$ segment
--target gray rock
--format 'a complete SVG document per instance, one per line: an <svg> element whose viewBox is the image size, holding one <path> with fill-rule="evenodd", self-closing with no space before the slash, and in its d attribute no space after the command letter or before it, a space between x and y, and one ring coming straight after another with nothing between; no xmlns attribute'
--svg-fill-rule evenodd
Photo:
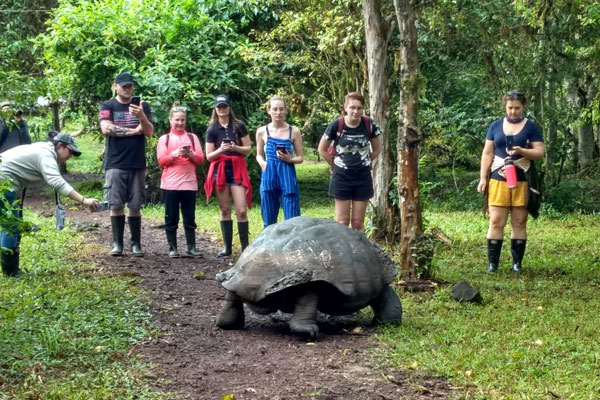
<svg viewBox="0 0 600 400"><path fill-rule="evenodd" d="M475 288L465 281L463 280L455 284L452 288L452 295L453 299L462 303L470 302L475 303L482 303L483 299L478 289Z"/></svg>

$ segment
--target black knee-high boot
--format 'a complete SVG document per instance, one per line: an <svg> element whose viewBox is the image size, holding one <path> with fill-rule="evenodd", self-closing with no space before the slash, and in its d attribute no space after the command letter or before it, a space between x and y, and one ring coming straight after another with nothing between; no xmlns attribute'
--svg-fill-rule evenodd
<svg viewBox="0 0 600 400"><path fill-rule="evenodd" d="M249 221L244 221L246 222L238 222L237 224L238 228L238 232L241 245L241 251L243 252L248 245L249 225Z"/></svg>
<svg viewBox="0 0 600 400"><path fill-rule="evenodd" d="M141 248L141 216L134 216L136 217L129 216L128 221L131 238L130 240L131 244L131 251L133 256L139 257L143 257L143 252Z"/></svg>
<svg viewBox="0 0 600 400"><path fill-rule="evenodd" d="M113 238L113 246L110 253L113 256L121 256L123 252L123 243L125 220L125 215L120 215L118 216L111 216L111 222Z"/></svg>
<svg viewBox="0 0 600 400"><path fill-rule="evenodd" d="M499 259L501 254L501 250L503 241L502 239L487 239L488 255L488 260L489 264L488 266L487 273L494 273L498 269L499 263Z"/></svg>
<svg viewBox="0 0 600 400"><path fill-rule="evenodd" d="M511 270L515 273L519 274L522 273L522 260L525 252L526 244L526 239L511 239L511 253L513 258L513 262Z"/></svg>
<svg viewBox="0 0 600 400"><path fill-rule="evenodd" d="M7 276L16 277L20 275L21 273L19 266L19 248L14 248L9 251L1 251L1 266L3 274Z"/></svg>
<svg viewBox="0 0 600 400"><path fill-rule="evenodd" d="M222 235L224 246L221 252L219 252L218 256L227 256L231 255L232 251L233 227L233 220L225 220L220 222Z"/></svg>
<svg viewBox="0 0 600 400"><path fill-rule="evenodd" d="M187 254L193 257L201 257L202 253L197 250L196 247L195 229L191 228L184 228L185 235L186 239L187 250L186 251Z"/></svg>
<svg viewBox="0 0 600 400"><path fill-rule="evenodd" d="M176 258L180 257L180 255L177 248L177 232L175 231L166 231L167 240L169 245L169 249L168 256L171 258Z"/></svg>

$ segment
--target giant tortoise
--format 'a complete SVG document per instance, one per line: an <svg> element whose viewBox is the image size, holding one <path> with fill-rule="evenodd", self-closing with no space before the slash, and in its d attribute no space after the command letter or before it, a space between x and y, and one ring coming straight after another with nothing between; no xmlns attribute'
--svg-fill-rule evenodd
<svg viewBox="0 0 600 400"><path fill-rule="evenodd" d="M258 314L269 314L279 310L293 314L288 324L292 332L314 338L318 336L317 310L330 315L343 315L352 313L369 305L374 310L374 323L401 323L402 309L398 296L389 285L398 271L395 264L379 246L369 241L363 234L332 220L296 217L280 223L269 226L245 249L234 267L217 275L217 279L228 292L225 305L218 318L217 325L224 329L243 329L245 322L243 303Z"/></svg>

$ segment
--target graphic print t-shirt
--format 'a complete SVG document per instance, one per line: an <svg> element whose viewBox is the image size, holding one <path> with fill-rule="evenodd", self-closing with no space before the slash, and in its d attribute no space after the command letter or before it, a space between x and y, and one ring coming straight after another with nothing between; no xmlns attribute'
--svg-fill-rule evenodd
<svg viewBox="0 0 600 400"><path fill-rule="evenodd" d="M360 124L354 128L348 127L345 123L336 146L336 155L334 159L334 164L339 167L345 169L351 169L370 168L371 163L370 154L370 139L381 135L381 130L370 117L369 119L371 126L371 136L370 138L363 118L361 118ZM324 135L327 139L333 142L336 138L338 127L338 119L329 124L326 129Z"/></svg>
<svg viewBox="0 0 600 400"><path fill-rule="evenodd" d="M107 136L105 141L106 153L104 161L104 169L138 169L146 167L145 154L145 147L146 139L144 135L136 135L128 137L119 137ZM100 108L99 117L99 121L107 120L112 121L115 125L126 128L134 129L140 124L140 120L129 112L129 104L122 104L114 98L102 103ZM142 106L145 114L151 122L151 110L148 102L143 102Z"/></svg>

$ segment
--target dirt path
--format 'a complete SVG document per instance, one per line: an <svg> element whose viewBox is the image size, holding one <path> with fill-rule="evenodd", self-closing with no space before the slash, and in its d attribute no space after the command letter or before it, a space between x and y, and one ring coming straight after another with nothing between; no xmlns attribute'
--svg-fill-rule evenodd
<svg viewBox="0 0 600 400"><path fill-rule="evenodd" d="M203 258L169 259L166 255L166 239L158 221L143 220L142 244L146 255L142 258L109 256L110 224L108 213L92 214L87 211L68 209L67 220L98 226L85 234L89 240L103 244L106 250L96 260L99 267L115 274L139 279L152 296L151 309L154 324L164 333L153 337L145 344L135 349L138 355L153 365L152 376L146 377L160 392L171 393L174 399L219 399L232 394L231 399L444 399L454 393L447 381L411 371L394 370L376 363L369 354L377 344L367 320L353 318L320 319L321 337L312 344L289 334L284 314L278 318L260 316L247 312L246 330L237 331L223 331L214 326L224 298L224 291L214 279L216 273L227 268L233 259L215 257L219 244L206 237L198 236L198 247L204 254ZM53 208L49 200L36 196L26 199L26 205L47 213ZM205 274L206 279L196 279L195 275L201 272ZM183 232L180 228L179 243L184 245Z"/></svg>

